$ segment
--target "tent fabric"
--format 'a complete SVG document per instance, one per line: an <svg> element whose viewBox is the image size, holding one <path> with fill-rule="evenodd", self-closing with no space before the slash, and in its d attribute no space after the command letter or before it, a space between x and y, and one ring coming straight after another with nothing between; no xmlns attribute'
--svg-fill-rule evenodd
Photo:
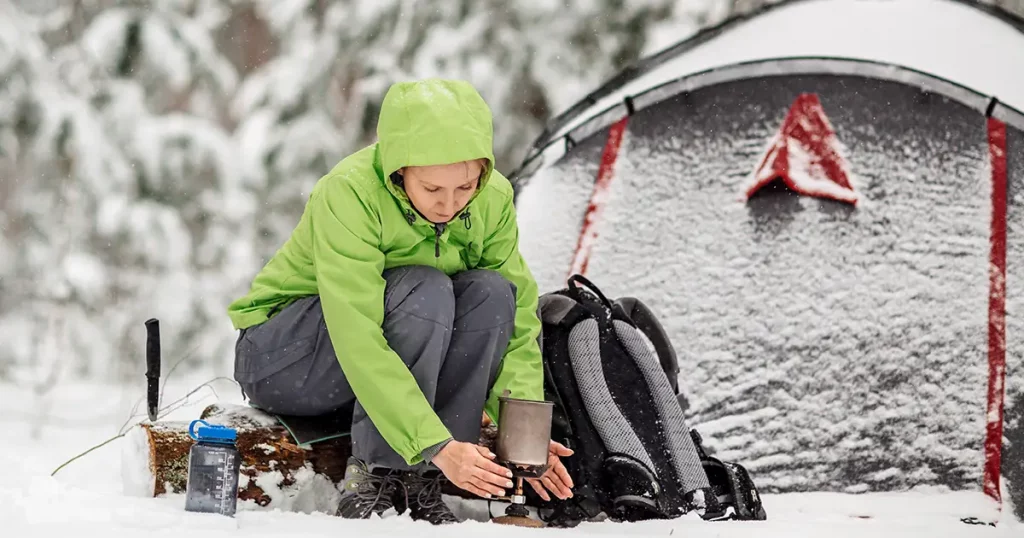
<svg viewBox="0 0 1024 538"><path fill-rule="evenodd" d="M538 150L598 110L620 103L628 96L673 80L722 66L787 57L823 57L860 59L928 72L937 77L972 86L974 91L989 97L996 97L1019 110L1024 110L1024 71L1012 67L1024 64L1024 20L997 7L975 0L903 0L881 1L847 0L784 0L766 5L750 13L736 16L632 65L552 121L534 146Z"/></svg>
<svg viewBox="0 0 1024 538"><path fill-rule="evenodd" d="M1007 128L1007 166L1008 174L1007 197L1007 247L1006 260L1007 272L1006 295L1006 376L1002 463L1002 472L1009 485L1008 493L1012 499L1018 519L1024 522L1024 129Z"/></svg>
<svg viewBox="0 0 1024 538"><path fill-rule="evenodd" d="M811 57L779 58L725 65L677 79L649 88L642 89L597 112L592 108L573 120L556 119L554 123L570 123L574 126L557 137L544 132L534 144L535 150L528 154L520 168L511 175L517 190L524 185L532 171L548 162L552 162L581 141L603 130L624 116L667 98L683 95L703 87L742 79L763 78L767 81L774 76L799 75L854 75L874 79L901 82L921 89L923 99L933 95L955 100L982 113L990 114L1018 129L1024 130L1024 113L990 96L960 84L912 68L853 58ZM1024 50L1024 33L1022 33L1022 50Z"/></svg>
<svg viewBox="0 0 1024 538"><path fill-rule="evenodd" d="M1024 273L1024 114L989 95L922 71L858 59L782 58L726 65L635 92L611 107L589 113L562 137L538 140L539 151L526 161L516 180L522 249L543 291L560 288L577 261L581 231L596 198L602 202L600 219L591 219L586 271L611 296L638 295L661 315L681 359L680 386L690 401L691 419L720 456L745 462L766 491L889 491L931 485L982 493L990 482L1001 488L987 497L1009 496L1024 509L1024 472L1019 455L1024 441ZM747 197L749 184L795 101L804 94L818 100L847 166L857 205L767 186ZM993 478L985 443L992 436L990 382L1004 379L1001 461ZM610 177L599 192L594 188L614 125L625 125ZM997 221L1005 223L1005 263L994 269L992 259ZM989 139L993 120L1005 130L1002 162L994 158ZM1005 327L994 321L992 290L1005 285ZM1005 166L1005 196L994 191L995 161ZM990 360L1002 356L1005 378L994 376Z"/></svg>
<svg viewBox="0 0 1024 538"><path fill-rule="evenodd" d="M851 186L849 168L832 128L816 94L806 93L798 95L778 131L771 140L768 149L744 191L748 199L777 180L787 188L802 195L816 196L856 204L858 195Z"/></svg>

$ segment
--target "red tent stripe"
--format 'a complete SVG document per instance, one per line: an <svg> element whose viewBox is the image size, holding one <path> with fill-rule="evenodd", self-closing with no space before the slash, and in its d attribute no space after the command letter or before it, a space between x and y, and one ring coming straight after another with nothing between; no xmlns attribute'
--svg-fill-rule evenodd
<svg viewBox="0 0 1024 538"><path fill-rule="evenodd" d="M1007 208L1007 160L1006 127L1003 122L989 117L987 126L992 178L992 218L991 222L989 275L990 279L988 341L988 362L989 370L986 417L986 436L984 446L985 455L983 485L983 493L1001 503L1000 484L1002 439L1003 433L1006 335L1005 316Z"/></svg>
<svg viewBox="0 0 1024 538"><path fill-rule="evenodd" d="M592 247L597 235L597 223L607 201L610 185L614 175L614 167L629 118L627 115L615 123L610 128L599 166L598 172L585 214L579 237L570 268L569 275L578 274L582 275L586 272Z"/></svg>

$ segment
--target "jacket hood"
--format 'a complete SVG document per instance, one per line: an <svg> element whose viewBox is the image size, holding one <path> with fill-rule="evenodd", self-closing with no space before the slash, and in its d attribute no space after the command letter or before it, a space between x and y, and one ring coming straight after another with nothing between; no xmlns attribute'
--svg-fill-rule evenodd
<svg viewBox="0 0 1024 538"><path fill-rule="evenodd" d="M389 190L405 203L409 201L403 190L394 185L389 179L392 173L405 166L423 166L447 164L482 158L487 158L487 165L477 192L481 191L488 181L494 168L492 114L487 104L473 86L464 81L452 80L428 79L420 81L397 83L391 86L384 98L378 120L377 133L383 179Z"/></svg>

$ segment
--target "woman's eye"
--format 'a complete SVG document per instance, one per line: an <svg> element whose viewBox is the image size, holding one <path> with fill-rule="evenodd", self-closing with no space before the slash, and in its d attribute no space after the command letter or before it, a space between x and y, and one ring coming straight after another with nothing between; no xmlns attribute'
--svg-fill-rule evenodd
<svg viewBox="0 0 1024 538"><path fill-rule="evenodd" d="M469 186L460 186L459 189L463 191L468 191L473 190L474 187L471 185Z"/></svg>
<svg viewBox="0 0 1024 538"><path fill-rule="evenodd" d="M426 192L433 193L437 192L441 189L437 188L425 188Z"/></svg>

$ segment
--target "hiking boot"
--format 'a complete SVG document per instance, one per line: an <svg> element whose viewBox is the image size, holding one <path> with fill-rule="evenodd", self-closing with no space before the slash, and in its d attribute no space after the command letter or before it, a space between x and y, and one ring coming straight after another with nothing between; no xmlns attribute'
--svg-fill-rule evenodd
<svg viewBox="0 0 1024 538"><path fill-rule="evenodd" d="M408 507L410 511L410 515L413 520L424 520L436 525L458 523L458 519L444 501L442 497L442 488L447 478L440 471L431 470L420 473L410 471L405 473L405 481L408 497Z"/></svg>
<svg viewBox="0 0 1024 538"><path fill-rule="evenodd" d="M336 515L348 519L366 519L375 513L380 516L386 511L394 507L399 512L404 511L404 507L395 505L397 499L404 498L404 488L400 472L385 468L377 468L370 470L362 461L350 457L344 480L344 488Z"/></svg>

